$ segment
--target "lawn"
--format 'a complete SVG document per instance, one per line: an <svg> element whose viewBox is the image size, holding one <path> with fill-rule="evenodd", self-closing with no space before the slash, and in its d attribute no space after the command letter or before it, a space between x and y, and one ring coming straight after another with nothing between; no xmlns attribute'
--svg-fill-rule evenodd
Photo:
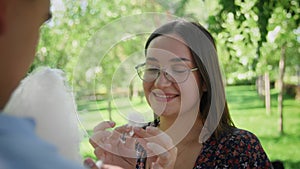
<svg viewBox="0 0 300 169"><path fill-rule="evenodd" d="M237 127L249 130L257 135L261 142L270 159L273 160L282 160L286 168L300 168L300 101L294 100L285 95L283 114L284 134L282 135L279 134L279 114L277 110L277 96L278 92L274 89L271 90L271 115L267 115L265 110L263 101L259 97L256 93L255 86L231 86L226 88L226 92L229 106L233 120Z"/></svg>
<svg viewBox="0 0 300 169"><path fill-rule="evenodd" d="M257 135L269 157L272 160L280 160L284 162L285 168L289 169L296 168L300 168L300 102L286 96L284 102L284 134L280 135L278 131L279 127L279 115L277 111L277 91L274 89L271 90L271 114L267 115L265 111L263 100L260 99L256 92L255 86L228 86L226 89L226 94L231 115L234 122L237 127L248 130ZM107 108L107 101L99 101L95 102L90 101L90 102L78 102L79 116L82 122L82 126L86 132L86 136L90 135L93 127L102 120L108 120L109 116ZM112 119L119 125L126 124L126 113L121 112L129 112L133 110L135 111L144 112L145 118L150 121L152 117L151 112L145 101L138 98L134 99L127 104L116 107L113 105L120 105L126 97L119 100L117 99L112 105ZM87 137L82 141L81 148L81 153L84 157L91 156L93 157L93 148L89 145Z"/></svg>

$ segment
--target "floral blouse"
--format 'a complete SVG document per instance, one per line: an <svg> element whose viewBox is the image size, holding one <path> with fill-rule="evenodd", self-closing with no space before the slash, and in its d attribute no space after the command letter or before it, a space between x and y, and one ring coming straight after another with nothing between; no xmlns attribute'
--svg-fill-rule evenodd
<svg viewBox="0 0 300 169"><path fill-rule="evenodd" d="M234 129L234 131L230 133L219 138L218 140L212 137L203 144L203 148L200 153L195 164L194 169L207 168L232 168L236 169L245 168L245 169L252 168L273 168L257 137L249 131L238 129Z"/></svg>
<svg viewBox="0 0 300 169"><path fill-rule="evenodd" d="M233 131L229 133L223 135L217 139L214 137L212 137L203 143L203 147L194 165L193 169L208 169L212 168L217 169L222 169L226 168L235 169L240 169L261 168L265 169L269 168L273 168L257 137L249 131L238 129L233 129ZM138 157L136 165L136 169L144 169L146 165L147 156L146 152L140 145L136 145L137 155Z"/></svg>

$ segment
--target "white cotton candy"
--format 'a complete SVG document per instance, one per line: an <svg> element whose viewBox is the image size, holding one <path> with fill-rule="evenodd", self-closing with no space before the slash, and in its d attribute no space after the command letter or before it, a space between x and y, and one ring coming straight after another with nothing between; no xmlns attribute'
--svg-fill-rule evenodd
<svg viewBox="0 0 300 169"><path fill-rule="evenodd" d="M71 90L66 85L62 70L46 68L41 68L26 77L14 92L4 110L5 113L21 117L30 117L35 119L36 123L36 131L39 136L45 140L57 146L60 154L65 157L71 160L81 162L81 158L79 152L79 146L82 136L78 127L78 121L76 111L76 105Z"/></svg>

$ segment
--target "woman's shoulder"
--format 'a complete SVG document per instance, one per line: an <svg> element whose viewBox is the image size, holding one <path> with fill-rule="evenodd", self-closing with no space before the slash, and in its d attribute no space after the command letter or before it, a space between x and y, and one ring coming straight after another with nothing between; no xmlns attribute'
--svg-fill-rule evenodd
<svg viewBox="0 0 300 169"><path fill-rule="evenodd" d="M212 136L208 141L204 143L202 152L199 156L196 165L199 168L260 168L272 168L271 164L258 139L256 135L246 130L239 129L233 128L223 133L217 138Z"/></svg>
<svg viewBox="0 0 300 169"><path fill-rule="evenodd" d="M237 142L247 142L253 144L251 143L259 142L259 140L255 134L249 131L242 129L241 129L236 128L231 131L231 132L227 134L228 139L231 140L235 140Z"/></svg>
<svg viewBox="0 0 300 169"><path fill-rule="evenodd" d="M254 151L259 149L262 148L259 140L256 135L249 131L241 129L236 128L231 131L224 134L219 138L219 144L220 144L226 147L234 147L236 151Z"/></svg>
<svg viewBox="0 0 300 169"><path fill-rule="evenodd" d="M228 162L232 164L235 164L235 162L239 161L239 164L244 164L242 165L261 168L271 168L271 164L257 136L251 132L246 130L240 129L234 129L233 131L222 137L220 142L219 143L223 148L224 152L222 153L228 153L227 157L229 161Z"/></svg>

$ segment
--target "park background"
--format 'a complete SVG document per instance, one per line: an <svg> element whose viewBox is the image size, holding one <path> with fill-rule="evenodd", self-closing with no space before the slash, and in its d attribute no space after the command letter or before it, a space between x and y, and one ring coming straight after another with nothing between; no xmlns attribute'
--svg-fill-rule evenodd
<svg viewBox="0 0 300 169"><path fill-rule="evenodd" d="M299 0L255 0L251 1L237 0L132 0L125 1L119 0L52 0L53 19L41 28L41 35L36 58L30 70L32 70L40 66L48 66L64 70L69 83L74 91L78 108L78 113L82 128L86 131L86 137L81 144L81 154L85 157L90 156L94 157L92 148L88 143L87 139L94 126L102 120L113 119L120 125L126 123L126 119L119 112L128 110L128 106L115 105L129 99L132 107L141 112L149 112L145 115L148 120L152 118L151 114L141 91L141 85L138 81L127 85L128 80L120 77L116 88L112 88L112 78L121 63L134 52L142 49L148 35L122 39L107 51L105 59L81 73L73 72L82 63L79 58L88 42L96 33L107 25L121 18L129 16L152 12L192 19L199 22L211 32L216 41L220 63L226 86L226 95L233 120L237 127L249 130L257 135L269 157L272 161L277 160L282 160L286 168L300 168L300 45L300 13ZM106 31L107 37L114 37L114 32ZM124 74L129 70L124 69Z"/></svg>

